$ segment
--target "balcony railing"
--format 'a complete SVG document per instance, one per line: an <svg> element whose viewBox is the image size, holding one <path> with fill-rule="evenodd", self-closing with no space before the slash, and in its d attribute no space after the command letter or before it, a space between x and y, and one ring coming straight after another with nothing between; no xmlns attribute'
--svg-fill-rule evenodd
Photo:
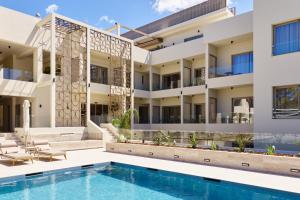
<svg viewBox="0 0 300 200"><path fill-rule="evenodd" d="M218 113L216 118L216 122L214 123L223 124L253 124L253 120L254 114L250 112L248 113L232 113L228 114Z"/></svg>
<svg viewBox="0 0 300 200"><path fill-rule="evenodd" d="M147 85L135 84L135 89L147 91L149 91L149 85Z"/></svg>
<svg viewBox="0 0 300 200"><path fill-rule="evenodd" d="M100 125L102 123L108 123L108 115L104 114L106 115L93 115L92 114L91 119L95 124Z"/></svg>
<svg viewBox="0 0 300 200"><path fill-rule="evenodd" d="M224 77L229 76L233 76L237 75L253 73L253 67L249 67L249 63L247 63L240 65L236 66L214 67L210 67L209 70L209 78Z"/></svg>
<svg viewBox="0 0 300 200"><path fill-rule="evenodd" d="M3 73L3 79L16 80L22 81L33 82L33 73L29 71L19 69L3 68L2 67Z"/></svg>
<svg viewBox="0 0 300 200"><path fill-rule="evenodd" d="M197 119L184 119L184 123L191 124L205 124L205 118L201 118Z"/></svg>

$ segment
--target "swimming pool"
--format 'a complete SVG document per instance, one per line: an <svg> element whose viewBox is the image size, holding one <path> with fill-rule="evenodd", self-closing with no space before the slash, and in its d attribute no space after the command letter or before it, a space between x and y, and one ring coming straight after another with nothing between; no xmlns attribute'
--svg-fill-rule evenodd
<svg viewBox="0 0 300 200"><path fill-rule="evenodd" d="M243 185L217 180L185 175L163 171L132 166L116 163L112 163L104 165L86 166L79 168L40 174L32 174L25 177L12 180L0 180L0 199L3 200L87 200L128 200L133 199L154 200L198 200L207 199L218 200L241 199L245 200L256 199L262 200L279 199L291 200L300 199L300 195L278 191Z"/></svg>

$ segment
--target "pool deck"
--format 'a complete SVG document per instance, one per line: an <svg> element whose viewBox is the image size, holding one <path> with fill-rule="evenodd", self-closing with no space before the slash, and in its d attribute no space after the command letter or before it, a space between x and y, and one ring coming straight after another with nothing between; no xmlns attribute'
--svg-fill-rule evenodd
<svg viewBox="0 0 300 200"><path fill-rule="evenodd" d="M4 160L0 160L0 178L6 178L14 176L46 171L62 169L74 167L91 164L110 162L115 162L163 170L198 176L203 177L223 180L243 184L257 186L291 192L298 193L300 194L300 178L287 177L283 176L253 172L217 167L207 166L203 165L156 159L134 156L110 153L104 151L104 149L92 149L88 150L72 151L67 152L67 161L63 158L58 159L51 162L34 160L34 163L28 162L11 167L10 163Z"/></svg>

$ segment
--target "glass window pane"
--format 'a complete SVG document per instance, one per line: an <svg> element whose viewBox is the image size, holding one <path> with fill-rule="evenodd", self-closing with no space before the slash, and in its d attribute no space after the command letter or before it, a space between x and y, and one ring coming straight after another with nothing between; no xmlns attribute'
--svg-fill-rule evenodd
<svg viewBox="0 0 300 200"><path fill-rule="evenodd" d="M298 86L292 86L288 87L274 88L274 94L273 117L276 118L299 118L300 116L299 112L300 110L299 99L299 95L300 87Z"/></svg>
<svg viewBox="0 0 300 200"><path fill-rule="evenodd" d="M275 26L273 31L274 31L273 55L279 55L297 51L300 51L300 22L296 21L297 22L292 22L287 24Z"/></svg>

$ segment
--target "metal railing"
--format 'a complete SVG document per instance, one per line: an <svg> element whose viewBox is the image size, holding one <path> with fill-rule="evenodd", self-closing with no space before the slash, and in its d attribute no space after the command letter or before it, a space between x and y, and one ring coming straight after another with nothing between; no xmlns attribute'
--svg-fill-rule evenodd
<svg viewBox="0 0 300 200"><path fill-rule="evenodd" d="M211 122L211 123L226 124L253 124L253 122L254 114L249 112L250 113L217 113L216 119L215 122Z"/></svg>

